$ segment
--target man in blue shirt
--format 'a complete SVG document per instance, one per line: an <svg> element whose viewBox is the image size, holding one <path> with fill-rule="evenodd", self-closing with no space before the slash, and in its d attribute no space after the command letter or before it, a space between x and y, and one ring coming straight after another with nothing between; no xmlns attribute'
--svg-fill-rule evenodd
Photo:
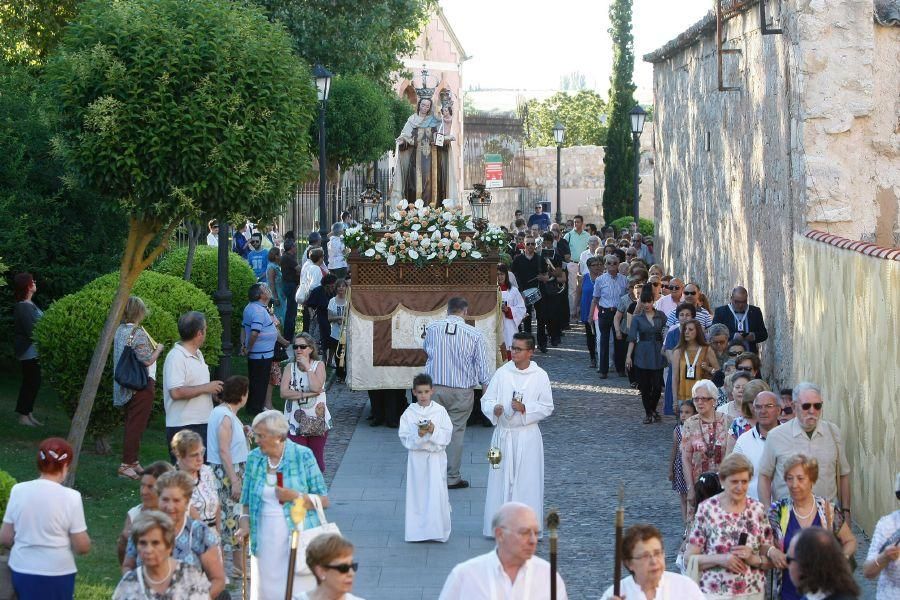
<svg viewBox="0 0 900 600"><path fill-rule="evenodd" d="M551 220L549 215L543 212L543 204L538 202L535 206L535 213L530 216L527 223L529 228L536 224L539 227L541 232L547 231L550 228Z"/></svg>
<svg viewBox="0 0 900 600"><path fill-rule="evenodd" d="M264 277L268 261L268 250L261 247L262 237L261 233L257 232L252 234L249 244L251 249L246 258L250 266L253 270L258 280L260 280Z"/></svg>
<svg viewBox="0 0 900 600"><path fill-rule="evenodd" d="M604 260L606 272L596 279L591 307L591 315L593 315L594 309L598 310L597 328L600 332L600 341L598 369L600 373L600 377L604 379L608 377L610 335L612 330L618 302L621 297L627 290L628 282L625 276L618 273L619 261L618 257L614 255L607 255ZM625 353L620 350L620 344L615 344L614 349L614 362L618 372L624 372Z"/></svg>

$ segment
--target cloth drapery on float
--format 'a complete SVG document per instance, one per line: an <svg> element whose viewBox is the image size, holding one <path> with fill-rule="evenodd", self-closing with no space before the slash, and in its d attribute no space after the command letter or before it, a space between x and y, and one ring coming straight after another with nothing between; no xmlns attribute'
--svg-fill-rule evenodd
<svg viewBox="0 0 900 600"><path fill-rule="evenodd" d="M496 260L458 261L448 265L389 265L351 256L352 287L346 333L347 345L347 383L353 390L404 389L410 387L414 376L422 371L427 359L423 347L425 326L445 316L449 299L456 296L465 298L469 304L467 321L482 332L488 345L487 354L491 371L501 363L498 359L502 337L498 329L503 324L499 317L499 294L496 282Z"/></svg>

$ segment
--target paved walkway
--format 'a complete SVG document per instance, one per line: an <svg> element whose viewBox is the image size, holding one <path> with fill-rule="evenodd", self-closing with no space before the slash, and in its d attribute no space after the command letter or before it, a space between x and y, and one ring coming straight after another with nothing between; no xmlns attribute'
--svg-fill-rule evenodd
<svg viewBox="0 0 900 600"><path fill-rule="evenodd" d="M597 599L612 581L614 520L619 484L625 485L626 526L638 522L652 522L661 529L666 543L667 568L674 570L674 560L683 530L678 498L666 480L674 417L665 417L661 424L642 425L643 411L637 392L628 387L625 379L613 377L603 381L589 366L583 333L569 331L560 348L552 348L547 356L537 353L534 360L548 372L554 389L555 413L541 424L545 453L545 505L560 510L559 567L572 600ZM403 542L404 522L406 452L393 429L368 427L368 422L360 418L331 483L329 516L354 543L361 567L353 593L369 600L436 599L447 575L456 563L491 550L494 542L482 536L483 507L488 467L485 455L490 443L491 429L479 426L466 429L462 473L473 485L467 490L449 490L452 507L452 534L447 544ZM365 404L366 394L335 385L328 402L343 405L352 414ZM538 554L547 559L547 537L539 543ZM874 591L869 583L862 597L872 597ZM864 542L856 557L862 565Z"/></svg>

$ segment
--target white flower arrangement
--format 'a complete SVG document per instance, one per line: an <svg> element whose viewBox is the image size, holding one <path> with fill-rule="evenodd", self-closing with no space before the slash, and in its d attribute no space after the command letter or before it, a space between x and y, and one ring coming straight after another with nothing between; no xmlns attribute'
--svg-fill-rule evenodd
<svg viewBox="0 0 900 600"><path fill-rule="evenodd" d="M509 237L498 227L490 226L480 233L476 228L471 216L463 214L462 207L455 202L445 203L442 208L419 199L413 202L402 200L397 201L384 224L379 223L374 227L357 226L346 230L343 237L345 245L374 260L385 260L386 265L393 265L399 262L421 265L432 263L448 264L457 259L481 259L492 250L502 251Z"/></svg>

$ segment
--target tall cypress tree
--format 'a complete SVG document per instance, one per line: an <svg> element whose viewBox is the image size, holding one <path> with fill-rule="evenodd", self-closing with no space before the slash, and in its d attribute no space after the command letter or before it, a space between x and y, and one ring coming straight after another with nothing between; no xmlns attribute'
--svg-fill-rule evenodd
<svg viewBox="0 0 900 600"><path fill-rule="evenodd" d="M632 24L632 0L612 0L609 7L610 25L609 32L613 45L613 66L609 96L609 126L605 159L603 205L604 217L607 223L631 213L633 194L633 176L634 162L629 112L635 105L633 76L634 62Z"/></svg>

